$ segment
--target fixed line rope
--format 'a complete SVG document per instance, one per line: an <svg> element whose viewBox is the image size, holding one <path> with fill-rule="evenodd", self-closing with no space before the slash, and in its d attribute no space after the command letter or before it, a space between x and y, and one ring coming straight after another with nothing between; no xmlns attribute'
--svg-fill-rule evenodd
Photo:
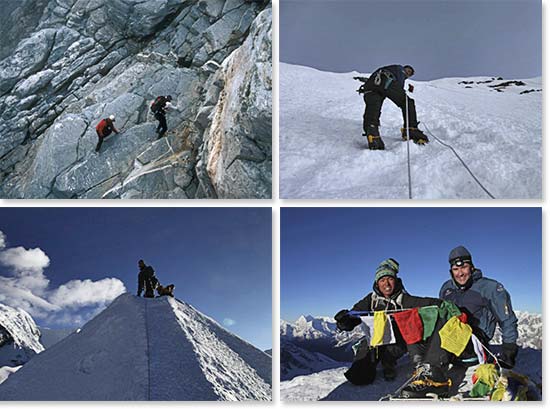
<svg viewBox="0 0 550 409"><path fill-rule="evenodd" d="M423 121L423 125L429 135L431 136L441 144L451 150L469 173L475 181L487 194L490 198L495 199L495 198L483 185L474 174L453 147L445 143L431 132L424 122Z"/></svg>
<svg viewBox="0 0 550 409"><path fill-rule="evenodd" d="M407 156L408 178L409 199L412 199L412 185L411 178L410 157L410 151L409 142L410 138L409 131L409 122L408 101L408 96L406 92L405 91L406 107L406 122L407 144Z"/></svg>

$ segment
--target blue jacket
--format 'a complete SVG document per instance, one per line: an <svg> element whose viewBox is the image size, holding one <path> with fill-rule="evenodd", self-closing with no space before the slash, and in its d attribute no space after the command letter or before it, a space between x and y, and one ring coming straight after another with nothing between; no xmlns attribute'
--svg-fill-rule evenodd
<svg viewBox="0 0 550 409"><path fill-rule="evenodd" d="M407 78L405 74L403 66L399 65L389 65L391 66L387 66L379 68L376 72L382 70L387 71L391 73L402 88L404 88L405 81Z"/></svg>
<svg viewBox="0 0 550 409"><path fill-rule="evenodd" d="M458 306L466 310L469 315L469 323L481 330L482 334L486 339L481 341L487 342L493 337L496 327L497 322L502 330L502 343L515 343L518 337L517 323L517 319L513 310L509 293L505 289L502 284L494 280L483 277L480 269L474 269L471 280L464 288L459 287L453 279L451 279L444 283L439 294L440 298L454 302Z"/></svg>

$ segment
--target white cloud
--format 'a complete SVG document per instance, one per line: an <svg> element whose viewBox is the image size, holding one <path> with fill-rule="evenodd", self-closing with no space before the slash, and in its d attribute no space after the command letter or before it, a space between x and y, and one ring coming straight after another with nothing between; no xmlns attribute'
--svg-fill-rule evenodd
<svg viewBox="0 0 550 409"><path fill-rule="evenodd" d="M9 305L15 307L21 308L28 312L34 317L43 318L56 311L60 311L60 307L55 305L44 299L36 295L29 289L21 286L17 279L13 278L0 277L0 303Z"/></svg>
<svg viewBox="0 0 550 409"><path fill-rule="evenodd" d="M119 280L115 278L106 278L98 281L84 280L73 280L62 285L52 293L49 299L53 304L63 307L75 308L92 305L104 305L126 291L124 284Z"/></svg>
<svg viewBox="0 0 550 409"><path fill-rule="evenodd" d="M100 312L109 303L115 298L126 291L124 284L118 278L107 278L97 281L87 280L72 280L56 288L49 288L50 281L43 272L50 264L50 259L40 248L26 249L24 247L6 248L6 237L0 230L0 263L10 269L11 277L0 277L0 303L21 308L30 313L33 317L43 319L47 322L62 325L81 325Z"/></svg>
<svg viewBox="0 0 550 409"><path fill-rule="evenodd" d="M224 318L223 320L223 324L228 327L235 325L236 325L236 321L230 318Z"/></svg>
<svg viewBox="0 0 550 409"><path fill-rule="evenodd" d="M4 264L5 266L13 268L17 272L42 272L44 268L49 267L50 259L40 248L30 249L26 249L22 247L17 247L15 248L9 248L0 252L0 263Z"/></svg>

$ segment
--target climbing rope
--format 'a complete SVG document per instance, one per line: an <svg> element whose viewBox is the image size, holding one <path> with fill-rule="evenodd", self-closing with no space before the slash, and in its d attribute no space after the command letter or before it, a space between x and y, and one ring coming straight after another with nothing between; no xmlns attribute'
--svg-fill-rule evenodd
<svg viewBox="0 0 550 409"><path fill-rule="evenodd" d="M410 151L409 142L410 138L409 131L409 122L408 101L408 96L406 92L405 91L406 107L406 122L407 144L407 156L408 178L409 199L412 199L412 185L411 178L410 157Z"/></svg>
<svg viewBox="0 0 550 409"><path fill-rule="evenodd" d="M483 185L474 174L453 147L445 143L439 138L432 133L426 125L427 124L423 123L424 128L425 128L427 133L431 136L437 141L444 146L450 149L462 164L463 166L469 173L475 181L487 194L490 198L495 199L495 198Z"/></svg>

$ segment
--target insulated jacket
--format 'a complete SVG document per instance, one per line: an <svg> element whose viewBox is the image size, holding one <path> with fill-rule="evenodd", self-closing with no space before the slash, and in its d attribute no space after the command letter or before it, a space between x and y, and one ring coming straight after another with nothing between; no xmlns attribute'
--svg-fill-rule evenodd
<svg viewBox="0 0 550 409"><path fill-rule="evenodd" d="M390 311L394 310L428 306L441 304L441 300L436 298L412 296L404 290L401 279L399 277L396 281L396 285L394 293L390 298L385 298L380 292L375 281L373 285L373 291L353 306L352 310L357 311Z"/></svg>
<svg viewBox="0 0 550 409"><path fill-rule="evenodd" d="M138 275L138 294L139 296L145 287L145 297L154 297L154 290L158 284L158 280L154 274L154 269L150 266L146 266L142 269L141 269Z"/></svg>
<svg viewBox="0 0 550 409"><path fill-rule="evenodd" d="M102 137L106 137L110 135L115 129L113 122L108 118L105 118L100 121L96 127L96 130L98 134Z"/></svg>
<svg viewBox="0 0 550 409"><path fill-rule="evenodd" d="M509 293L506 290L501 283L491 279L483 277L481 270L475 269L472 273L472 277L465 286L460 286L452 279L445 282L441 288L440 293L440 298L451 301L463 309L468 313L468 323L478 328L486 339L481 341L487 342L493 338L497 322L502 330L502 343L515 343L518 337L517 323L517 319L513 310Z"/></svg>

